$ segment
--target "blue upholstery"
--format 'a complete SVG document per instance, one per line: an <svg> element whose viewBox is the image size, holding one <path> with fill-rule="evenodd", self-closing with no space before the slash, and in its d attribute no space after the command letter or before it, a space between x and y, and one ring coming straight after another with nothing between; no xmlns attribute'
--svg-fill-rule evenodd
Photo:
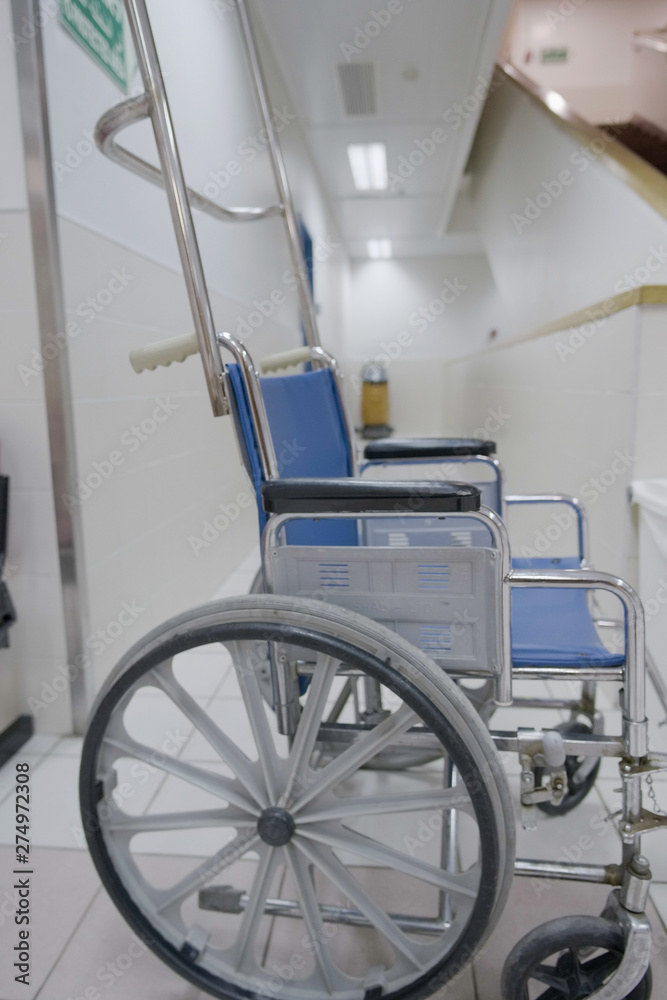
<svg viewBox="0 0 667 1000"><path fill-rule="evenodd" d="M260 381L278 465L279 476L293 478L345 478L352 475L352 459L345 430L342 411L333 375L329 368L294 375L263 377ZM238 365L229 365L228 370L241 432L240 438L245 444L244 460L256 492L261 532L266 522L260 491L262 479L260 461L246 393ZM286 528L289 543L311 546L358 545L356 520L297 521Z"/></svg>
<svg viewBox="0 0 667 1000"><path fill-rule="evenodd" d="M290 478L344 478L351 475L353 466L335 380L330 370L324 369L295 375L261 378L261 384L280 474ZM549 588L514 588L512 594L512 657L515 666L614 667L625 663L624 653L609 653L601 642L590 614L585 590ZM228 365L228 373L236 404L236 414L245 448L244 460L256 491L261 532L266 522L260 493L262 477L254 430L242 377L237 365ZM358 545L356 520L295 522L287 528L287 538L290 543L311 546ZM574 569L579 567L579 558L564 559L530 558L512 560L516 569Z"/></svg>
<svg viewBox="0 0 667 1000"><path fill-rule="evenodd" d="M512 593L512 659L515 666L611 667L620 666L625 662L625 653L609 653L601 642L589 611L586 590L550 588L513 588ZM513 559L513 566L518 569L575 569L579 567L579 558L558 559Z"/></svg>

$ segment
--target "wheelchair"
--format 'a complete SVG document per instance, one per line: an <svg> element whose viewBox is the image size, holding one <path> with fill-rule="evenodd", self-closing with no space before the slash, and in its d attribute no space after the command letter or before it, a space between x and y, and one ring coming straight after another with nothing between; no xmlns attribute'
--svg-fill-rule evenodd
<svg viewBox="0 0 667 1000"><path fill-rule="evenodd" d="M278 461L278 474L294 476L341 475L376 478L399 468L406 479L427 469L434 482L452 478L459 469L466 481L479 488L483 503L503 516L509 509L535 505L566 508L566 525L576 528L577 552L573 556L550 558L531 556L512 559L515 569L573 569L590 567L587 515L578 498L563 494L507 495L504 488L504 472L492 440L475 438L391 438L366 442L362 455L357 455L339 364L328 351L306 347L263 359L261 371L268 374L303 364L329 369L330 376L319 376L321 390L314 400L299 382L287 382L281 392L279 383L269 379L262 382L270 428L275 439L285 444L303 439L305 426L337 428L337 433L329 433L326 448L327 462L314 464L312 443L299 454L287 448L285 465ZM623 623L603 618L593 593L523 591L514 596L512 660L516 674L530 679L530 669L538 662L569 669L587 659L601 667L621 667L624 653L607 649L600 641L596 625L617 629ZM398 547L415 546L465 547L491 545L488 530L473 519L457 518L455 523L431 515L412 520L395 516L363 521L363 545ZM576 695L560 700L549 699L548 707L568 713L568 720L559 724L559 730L572 735L603 732L603 718L596 706L596 683L584 680ZM564 815L577 805L592 788L600 768L600 760L567 757L567 789L561 800L538 802L538 808L550 816ZM496 708L491 681L468 694L487 723ZM547 707L543 698L513 697L512 706L533 709ZM376 769L389 757L390 768L408 751L394 751L374 759ZM241 427L248 455L255 449L247 416ZM261 677L263 691L270 703L273 695L268 669ZM264 572L260 567L250 593L264 592ZM246 461L246 468L258 490L261 470ZM570 632L563 636L562 621L568 620ZM410 759L417 762L419 755L413 752ZM592 615L583 605L590 604Z"/></svg>
<svg viewBox="0 0 667 1000"><path fill-rule="evenodd" d="M218 335L218 347L234 356L225 370L240 449L259 501L263 592L212 602L179 615L149 633L124 656L98 694L84 745L79 785L83 826L95 866L110 897L136 934L170 967L201 990L229 1000L394 1000L432 996L457 977L480 951L501 918L513 876L581 881L610 887L603 914L555 919L531 931L508 955L499 991L504 1000L579 998L643 1000L651 995L651 929L645 912L652 875L640 838L666 824L642 805L642 780L667 767L667 760L649 752L645 704L644 618L640 600L627 583L586 564L583 512L578 513L580 552L570 560L512 560L499 475L491 487L436 479L370 479L358 473L336 362L319 347L307 350L311 371L260 376L245 346L226 333ZM518 755L522 821L532 827L539 812L573 808L589 788L602 757L618 759L623 806L614 819L624 846L617 865L515 859L515 816L502 754ZM552 729L492 730L494 709L512 705L515 679L581 682L582 697L551 703L570 714L571 723ZM612 594L623 607L624 649L610 652L597 636L592 591ZM623 732L605 735L597 724L593 688L598 681L617 682L622 691ZM420 463L432 458L496 460L469 441L457 457L423 442L419 454L372 454L368 462ZM165 775L178 809L131 795L132 777ZM145 697L163 699L179 739L169 741L145 724ZM202 658L217 681L210 711L192 686L193 664ZM135 364L138 369L183 359L182 352L164 345ZM523 708L544 707L539 699L522 699Z"/></svg>

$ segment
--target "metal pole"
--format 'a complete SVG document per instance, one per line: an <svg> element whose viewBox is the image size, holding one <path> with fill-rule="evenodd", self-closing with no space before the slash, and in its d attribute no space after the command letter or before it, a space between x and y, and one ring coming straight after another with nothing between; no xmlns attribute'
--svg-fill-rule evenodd
<svg viewBox="0 0 667 1000"><path fill-rule="evenodd" d="M214 415L219 416L230 413L225 382L225 371L216 340L216 330L205 278L168 100L148 14L145 0L124 0L134 41L138 63L147 97L168 200L171 213L201 356Z"/></svg>
<svg viewBox="0 0 667 1000"><path fill-rule="evenodd" d="M11 0L15 32L25 40L17 49L16 54L29 212L31 229L40 338L47 360L43 370L65 631L68 662L71 668L70 691L73 730L78 733L84 733L93 694L93 679L87 665L86 638L89 634L86 597L81 510L77 505L66 506L64 497L75 495L77 472L68 349L52 169L52 161L39 0ZM29 38L22 30L26 22L35 28ZM55 345L58 349L56 355L51 356Z"/></svg>
<svg viewBox="0 0 667 1000"><path fill-rule="evenodd" d="M277 134L271 123L272 113L266 82L262 67L256 38L246 0L237 0L240 14L243 41L257 103L267 135L267 144L279 198L282 203L291 258L297 282L301 313L308 345L312 347L320 346L317 322L298 225L289 187L282 150Z"/></svg>

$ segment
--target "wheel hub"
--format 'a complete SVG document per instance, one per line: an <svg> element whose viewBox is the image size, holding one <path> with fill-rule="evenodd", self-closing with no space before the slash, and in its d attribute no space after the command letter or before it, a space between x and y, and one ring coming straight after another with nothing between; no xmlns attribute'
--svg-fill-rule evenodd
<svg viewBox="0 0 667 1000"><path fill-rule="evenodd" d="M257 826L258 832L263 841L273 847L283 846L291 840L296 828L295 820L287 810L279 807L271 807L264 810L259 818Z"/></svg>

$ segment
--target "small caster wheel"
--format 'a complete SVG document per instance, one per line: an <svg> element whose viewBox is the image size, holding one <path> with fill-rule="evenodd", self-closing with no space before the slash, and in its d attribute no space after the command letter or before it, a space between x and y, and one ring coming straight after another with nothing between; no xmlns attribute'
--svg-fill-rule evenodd
<svg viewBox="0 0 667 1000"><path fill-rule="evenodd" d="M602 760L597 761L591 770L583 777L578 773L580 768L589 762L591 758L567 756L565 766L567 777L567 789L561 801L558 805L551 802L544 802L538 803L538 808L547 815L556 816L561 816L566 814L576 807L587 795L596 782ZM592 731L589 725L581 722L565 722L554 728L564 736L589 735ZM535 776L536 784L541 784L544 769L536 767Z"/></svg>
<svg viewBox="0 0 667 1000"><path fill-rule="evenodd" d="M506 960L502 977L502 1000L584 1000L599 990L609 981L621 962L625 946L624 934L618 924L613 921L594 916L575 916L552 920L536 928L518 942ZM649 1000L652 990L651 972L649 968L640 983L628 994L625 1000Z"/></svg>

